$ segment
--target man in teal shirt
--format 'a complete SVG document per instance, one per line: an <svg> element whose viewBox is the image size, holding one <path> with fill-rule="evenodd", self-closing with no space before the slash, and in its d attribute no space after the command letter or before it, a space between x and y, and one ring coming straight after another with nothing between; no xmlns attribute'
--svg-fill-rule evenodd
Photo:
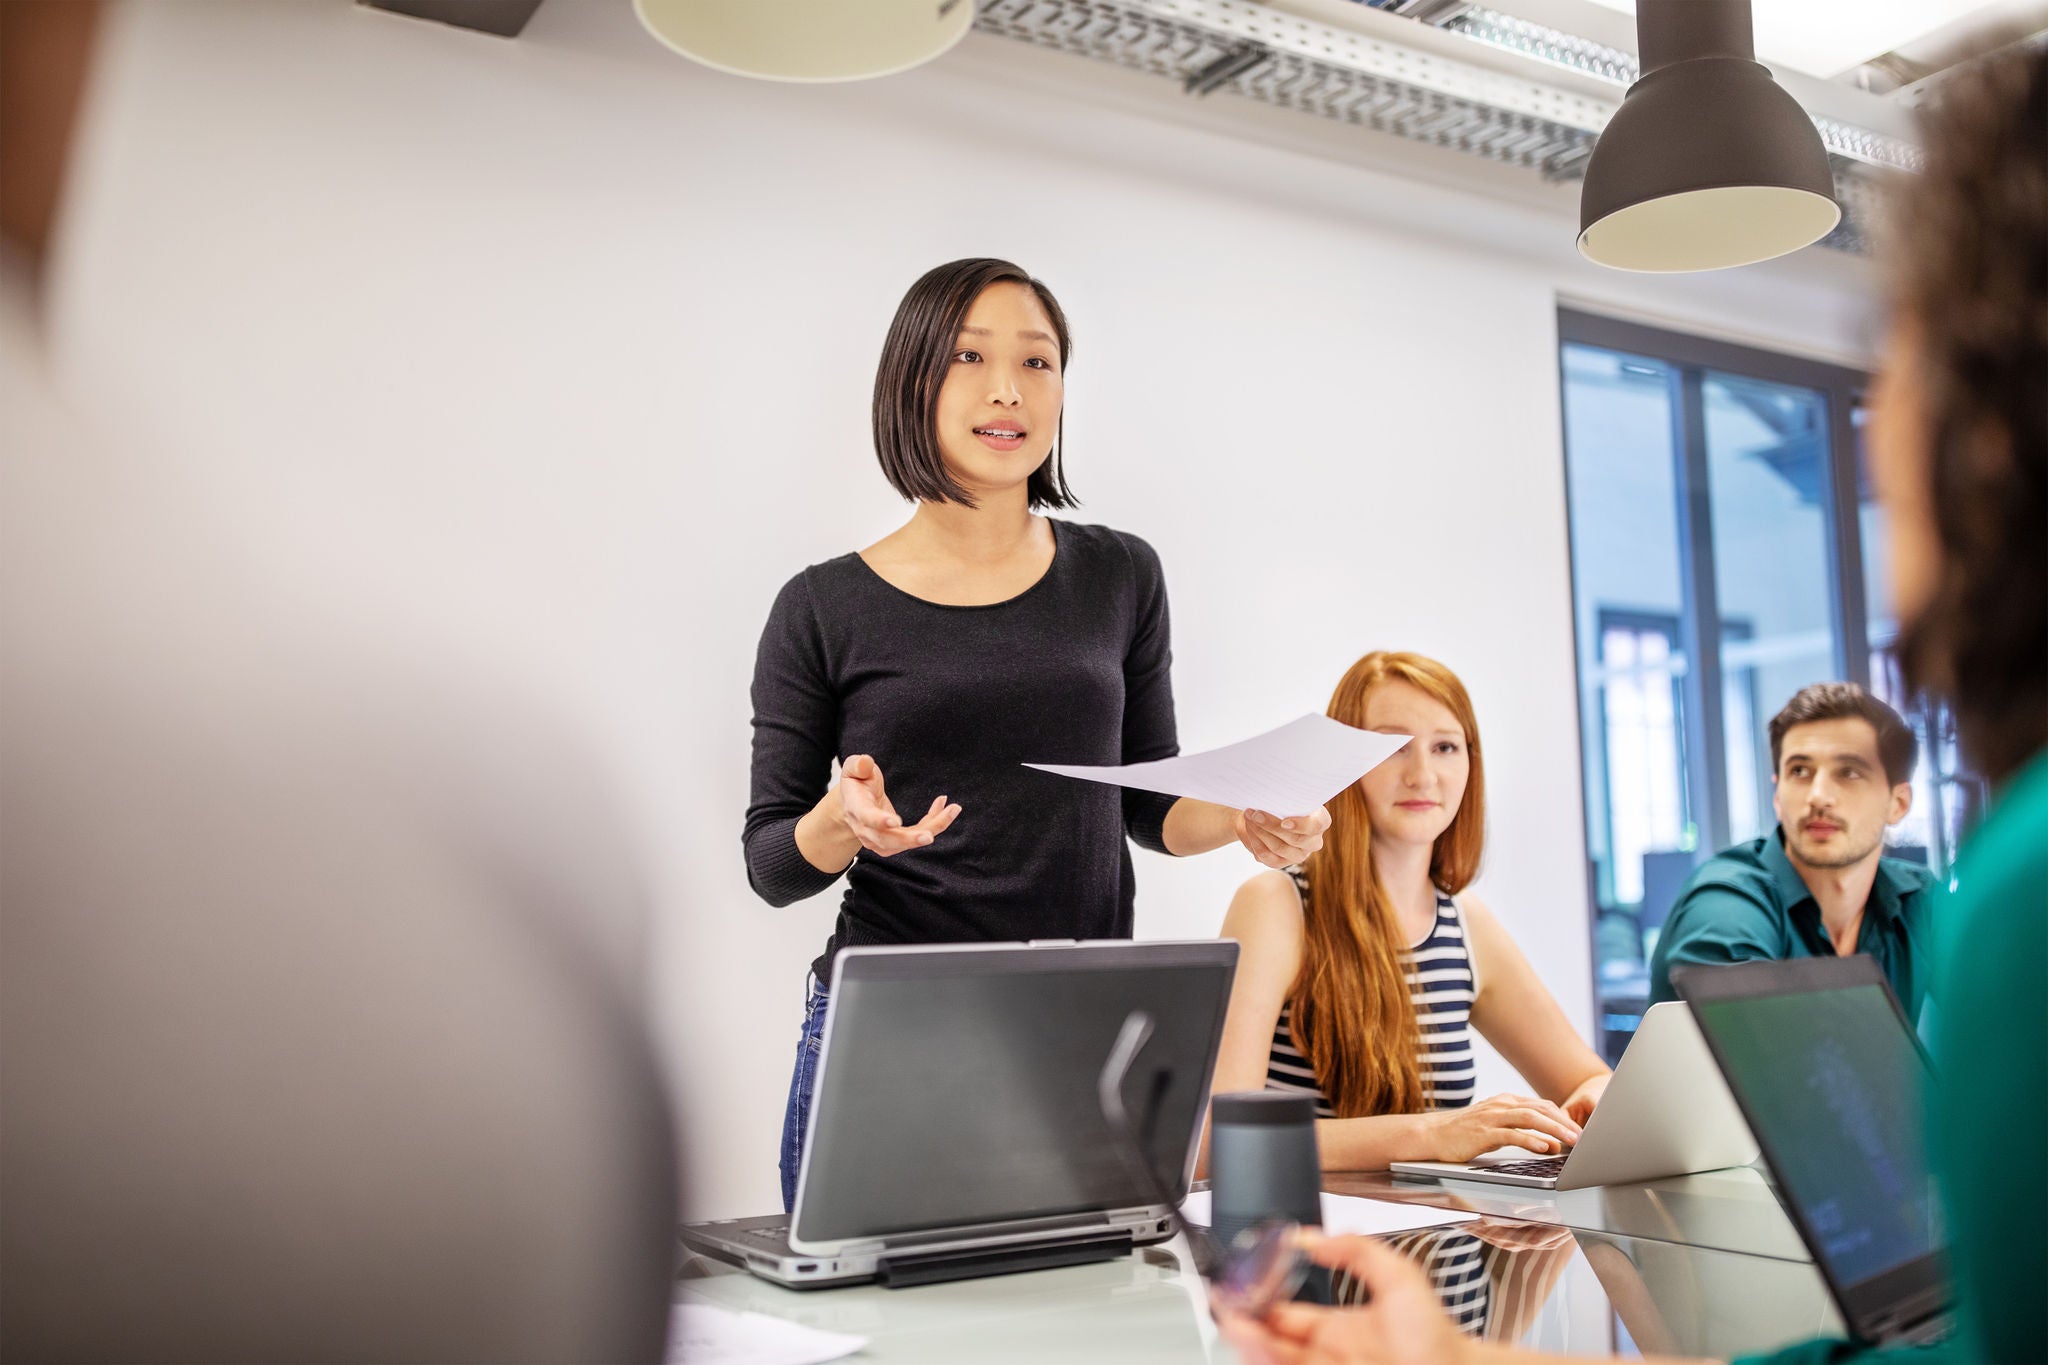
<svg viewBox="0 0 2048 1365"><path fill-rule="evenodd" d="M1883 856L1883 834L1910 812L1917 740L1898 712L1853 683L1820 683L1803 688L1769 724L1778 830L1715 855L1697 870L1680 893L1655 948L1651 969L1653 1003L1677 998L1669 979L1674 966L1859 953L1874 957L1912 1020L1918 1020L1931 973L1929 905L1934 879L1926 867Z"/></svg>

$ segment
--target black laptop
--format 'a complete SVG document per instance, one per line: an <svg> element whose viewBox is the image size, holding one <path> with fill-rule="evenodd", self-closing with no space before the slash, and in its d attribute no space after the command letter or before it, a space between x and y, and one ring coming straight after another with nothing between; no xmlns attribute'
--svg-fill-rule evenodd
<svg viewBox="0 0 2048 1365"><path fill-rule="evenodd" d="M794 1289L877 1281L892 1287L1111 1258L1174 1235L1173 1206L1186 1192L1238 955L1236 942L1008 944L846 949L837 958L794 1214L692 1224L680 1229L684 1245ZM1152 1176L1133 1171L1128 1137L1109 1129L1097 1088L1104 1067L1132 1011L1142 1011L1153 1025L1126 1076L1122 1094Z"/></svg>
<svg viewBox="0 0 2048 1365"><path fill-rule="evenodd" d="M1923 1136L1930 1062L1874 959L1858 956L1689 967L1674 973L1674 984L1692 1012L1763 1152L1780 1198L1823 1275L1843 1320L1858 1339L1875 1345L1918 1344L1945 1337L1949 1324L1942 1215Z"/></svg>

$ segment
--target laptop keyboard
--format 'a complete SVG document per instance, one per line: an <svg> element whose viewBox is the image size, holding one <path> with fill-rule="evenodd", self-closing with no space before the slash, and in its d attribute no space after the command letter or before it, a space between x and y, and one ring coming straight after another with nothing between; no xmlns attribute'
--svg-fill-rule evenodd
<svg viewBox="0 0 2048 1365"><path fill-rule="evenodd" d="M772 1247L786 1247L791 1226L786 1220L781 1223L736 1230L728 1234L736 1240L753 1242Z"/></svg>
<svg viewBox="0 0 2048 1365"><path fill-rule="evenodd" d="M1540 1177L1554 1177L1560 1173L1567 1158L1563 1156L1502 1163L1488 1163L1482 1168L1493 1172Z"/></svg>

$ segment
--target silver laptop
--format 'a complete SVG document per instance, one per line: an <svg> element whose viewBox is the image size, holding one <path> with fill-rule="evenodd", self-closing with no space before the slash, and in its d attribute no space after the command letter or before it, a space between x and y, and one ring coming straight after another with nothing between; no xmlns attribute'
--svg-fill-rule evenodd
<svg viewBox="0 0 2048 1365"><path fill-rule="evenodd" d="M1388 1167L1396 1175L1471 1180L1561 1191L1655 1179L1745 1165L1755 1160L1760 1150L1686 1004L1667 1002L1650 1007L1624 1053L1602 1099L1584 1125L1578 1143L1563 1156L1536 1158L1519 1149L1502 1149L1469 1163L1398 1161Z"/></svg>
<svg viewBox="0 0 2048 1365"><path fill-rule="evenodd" d="M898 1286L1111 1258L1173 1235L1171 1207L1157 1203L1158 1191L1185 1196L1239 951L1233 941L968 945L847 949L837 956L794 1214L687 1225L680 1232L684 1245L793 1288L875 1281ZM1128 1140L1111 1133L1097 1089L1103 1066L1132 1010L1147 1012L1154 1029L1126 1075L1124 1105L1157 1180L1134 1176Z"/></svg>

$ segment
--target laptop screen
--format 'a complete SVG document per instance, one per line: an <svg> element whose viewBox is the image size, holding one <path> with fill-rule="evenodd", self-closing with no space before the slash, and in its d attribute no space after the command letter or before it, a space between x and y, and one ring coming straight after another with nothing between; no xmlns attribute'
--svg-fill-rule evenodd
<svg viewBox="0 0 2048 1365"><path fill-rule="evenodd" d="M1739 997L1692 998L1693 1010L1766 1153L1781 1188L1805 1222L1812 1250L1838 1287L1858 1284L1941 1251L1944 1239L1923 1133L1929 1066L1883 983L1867 982L1833 988Z"/></svg>
<svg viewBox="0 0 2048 1365"><path fill-rule="evenodd" d="M792 1233L803 1242L826 1242L1057 1217L1154 1203L1101 1112L1097 1080L1129 1012L1143 1008L1155 1026L1126 1079L1123 1102L1162 1184L1177 1197L1184 1192L1187 1156L1206 1098L1237 956L1234 942L898 951L850 950L841 954Z"/></svg>

